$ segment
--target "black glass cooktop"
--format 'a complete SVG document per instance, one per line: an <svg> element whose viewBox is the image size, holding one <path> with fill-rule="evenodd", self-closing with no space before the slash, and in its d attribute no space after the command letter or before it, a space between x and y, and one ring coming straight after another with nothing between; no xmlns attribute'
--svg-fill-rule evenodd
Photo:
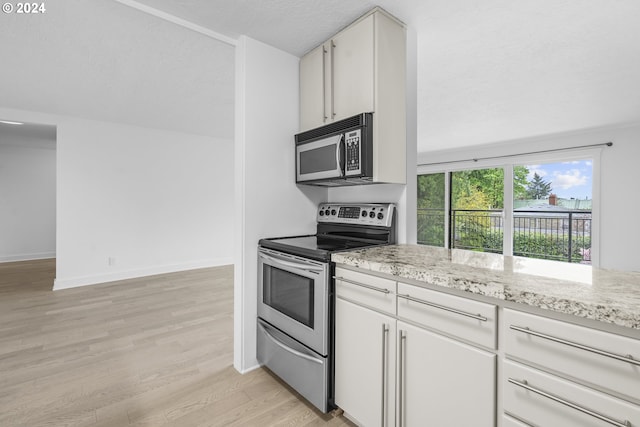
<svg viewBox="0 0 640 427"><path fill-rule="evenodd" d="M316 235L301 236L261 239L259 243L260 246L296 255L324 261L330 261L330 256L332 252L342 251L377 245L370 241L363 241L340 238L334 238Z"/></svg>

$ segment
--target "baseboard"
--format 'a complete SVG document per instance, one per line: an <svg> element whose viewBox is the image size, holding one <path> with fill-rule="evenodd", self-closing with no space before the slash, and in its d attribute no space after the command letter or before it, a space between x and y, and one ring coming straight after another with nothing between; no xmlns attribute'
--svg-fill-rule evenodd
<svg viewBox="0 0 640 427"><path fill-rule="evenodd" d="M23 254L4 256L0 256L0 263L14 262L34 260L56 258L56 252L42 252L44 253Z"/></svg>
<svg viewBox="0 0 640 427"><path fill-rule="evenodd" d="M209 268L233 264L233 258L229 257L224 257L211 260L207 260L178 264L158 266L97 275L67 278L56 278L54 282L53 291L59 290L92 285L142 277L204 268Z"/></svg>
<svg viewBox="0 0 640 427"><path fill-rule="evenodd" d="M234 369L243 375L260 368L262 366L261 364L257 364L249 367L245 369L239 369L234 363Z"/></svg>

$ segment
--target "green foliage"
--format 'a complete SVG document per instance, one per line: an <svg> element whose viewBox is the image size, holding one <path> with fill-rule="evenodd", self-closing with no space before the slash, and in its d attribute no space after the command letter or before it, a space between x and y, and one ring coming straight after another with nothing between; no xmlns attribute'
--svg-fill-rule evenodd
<svg viewBox="0 0 640 427"><path fill-rule="evenodd" d="M452 173L452 205L453 209L502 209L504 205L503 185L504 179L504 172L502 168L494 168L490 169L484 169L457 171Z"/></svg>
<svg viewBox="0 0 640 427"><path fill-rule="evenodd" d="M419 212L417 224L417 242L420 244L424 244L433 246L444 247L444 214L438 215L421 215Z"/></svg>
<svg viewBox="0 0 640 427"><path fill-rule="evenodd" d="M532 180L527 187L526 198L531 199L543 199L549 196L552 190L551 183L546 181L535 172Z"/></svg>
<svg viewBox="0 0 640 427"><path fill-rule="evenodd" d="M562 261L569 261L569 236L559 236L542 233L530 233L522 234L516 233L514 237L513 252L514 256L522 256L532 258ZM486 226L481 229L475 229L471 231L463 229L458 230L454 247L472 249L486 252L503 253L503 232ZM584 260L580 249L590 249L591 245L590 237L572 241L571 262L578 263Z"/></svg>
<svg viewBox="0 0 640 427"><path fill-rule="evenodd" d="M434 174L418 175L417 180L417 196L418 208L435 209L444 209L445 197L445 185L444 181L445 175L443 172Z"/></svg>
<svg viewBox="0 0 640 427"><path fill-rule="evenodd" d="M417 228L417 242L421 244L444 247L444 232L445 221L444 216L445 194L445 173L437 173L435 174L419 175L417 178L417 201L418 205Z"/></svg>
<svg viewBox="0 0 640 427"><path fill-rule="evenodd" d="M528 182L528 178L529 170L526 166L514 166L513 170L513 174L514 180L513 185L514 199L522 199L526 198Z"/></svg>

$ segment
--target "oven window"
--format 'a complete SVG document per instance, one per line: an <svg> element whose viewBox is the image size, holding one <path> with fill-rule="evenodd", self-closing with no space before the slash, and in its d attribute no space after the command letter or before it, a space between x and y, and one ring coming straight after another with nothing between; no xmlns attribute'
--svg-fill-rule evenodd
<svg viewBox="0 0 640 427"><path fill-rule="evenodd" d="M336 155L336 144L331 144L326 146L300 152L300 173L301 175L319 172L337 170Z"/></svg>
<svg viewBox="0 0 640 427"><path fill-rule="evenodd" d="M295 320L311 328L314 327L313 315L314 299L314 280L309 278L279 269L268 265L263 265L263 302L274 309Z"/></svg>

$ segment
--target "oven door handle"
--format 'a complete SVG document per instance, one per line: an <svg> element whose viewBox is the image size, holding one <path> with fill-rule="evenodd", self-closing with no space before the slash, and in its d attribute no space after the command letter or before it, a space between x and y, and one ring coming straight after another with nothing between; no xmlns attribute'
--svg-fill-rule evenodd
<svg viewBox="0 0 640 427"><path fill-rule="evenodd" d="M311 272L322 272L325 268L322 266L318 266L300 263L297 263L276 258L272 256L261 252L260 256L274 263L278 264L292 268L299 269Z"/></svg>
<svg viewBox="0 0 640 427"><path fill-rule="evenodd" d="M267 338L269 338L271 341L282 349L296 356L311 362L323 365L323 361L311 356L291 348L280 341L268 331L268 327L265 326L262 322L258 322L258 325L262 330Z"/></svg>

